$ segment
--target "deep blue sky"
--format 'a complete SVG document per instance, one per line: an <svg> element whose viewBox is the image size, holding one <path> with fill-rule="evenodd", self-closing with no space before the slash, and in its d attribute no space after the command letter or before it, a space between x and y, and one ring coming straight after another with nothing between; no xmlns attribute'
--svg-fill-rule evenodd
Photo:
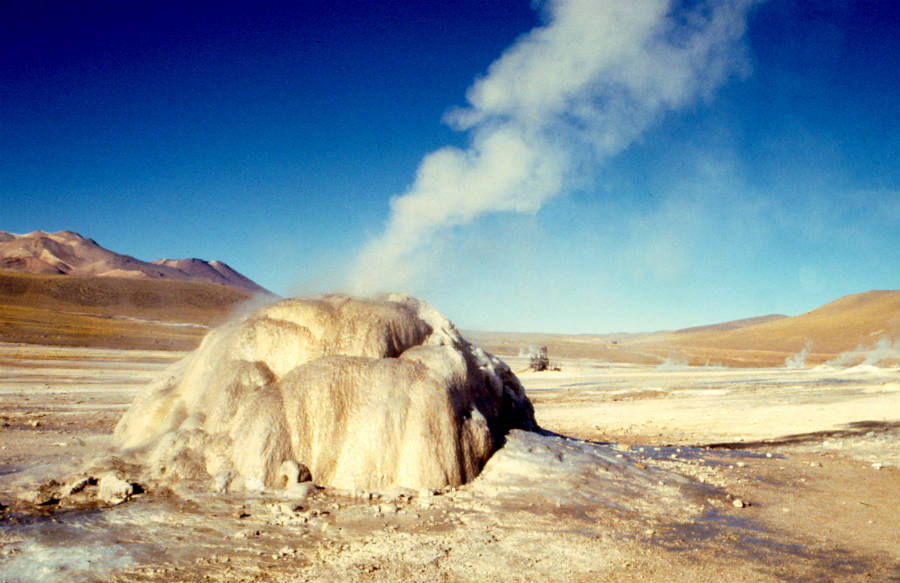
<svg viewBox="0 0 900 583"><path fill-rule="evenodd" d="M389 199L410 187L422 156L445 145L465 146L468 136L441 123L447 110L466 103L466 90L515 40L542 22L528 2L383 2L201 3L43 2L10 0L0 7L0 229L12 232L74 230L113 250L147 260L191 256L221 260L282 296L340 289L361 247L381 233L390 214ZM686 326L769 313L798 314L845 294L900 286L900 20L897 1L815 2L773 0L750 9L743 66L715 91L656 121L629 148L595 166L589 179L528 214L488 214L447 234L449 247L437 259L444 274L408 286L465 328L575 332L637 331Z"/></svg>

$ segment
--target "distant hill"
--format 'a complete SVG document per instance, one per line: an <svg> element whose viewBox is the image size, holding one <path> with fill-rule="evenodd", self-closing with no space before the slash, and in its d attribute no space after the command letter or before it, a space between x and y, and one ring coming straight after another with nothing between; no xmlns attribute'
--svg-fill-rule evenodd
<svg viewBox="0 0 900 583"><path fill-rule="evenodd" d="M153 279L169 279L187 281L201 281L235 288L254 294L272 294L270 292L234 270L220 261L209 262L199 259L163 259L147 262L106 249L93 240L71 231L48 233L41 231L20 235L0 231L0 270L34 274Z"/></svg>
<svg viewBox="0 0 900 583"><path fill-rule="evenodd" d="M136 349L190 350L196 347L211 327L224 322L244 304L262 296L232 287L205 282L174 279L146 279L111 277L31 274L0 270L0 341L6 342Z"/></svg>
<svg viewBox="0 0 900 583"><path fill-rule="evenodd" d="M845 296L806 313L793 317L776 319L730 330L701 328L691 332L662 333L642 339L642 343L661 345L682 350L688 359L699 354L717 352L725 355L743 350L744 356L751 363L756 360L783 362L785 357L804 351L809 352L806 358L809 363L823 362L860 347L871 347L882 337L893 343L900 339L900 290L875 290L867 292Z"/></svg>
<svg viewBox="0 0 900 583"><path fill-rule="evenodd" d="M799 361L812 365L829 361L862 348L864 352L880 342L892 346L893 362L897 361L896 348L900 335L900 290L875 290L846 296L801 315L790 317L776 315L745 319L678 330L641 334L581 335L522 333L464 332L467 338L500 355L515 355L530 347L547 346L550 359L567 357L603 359L608 361L647 364L677 363L693 365L718 364L726 366L782 366L787 358L802 355ZM855 360L863 360L861 353Z"/></svg>
<svg viewBox="0 0 900 583"><path fill-rule="evenodd" d="M715 324L691 327L676 330L676 333L680 334L700 332L722 332L746 327L777 320L787 318L788 316L777 314L769 315L729 321Z"/></svg>

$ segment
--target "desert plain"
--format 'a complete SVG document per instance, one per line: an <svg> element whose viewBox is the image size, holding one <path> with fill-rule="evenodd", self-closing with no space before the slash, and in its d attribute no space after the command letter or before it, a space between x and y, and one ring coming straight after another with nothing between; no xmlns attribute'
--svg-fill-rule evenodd
<svg viewBox="0 0 900 583"><path fill-rule="evenodd" d="M53 492L91 474L92 461L109 455L113 428L140 390L188 353L184 346L214 324L130 313L126 322L81 308L77 319L93 318L89 346L78 346L74 335L47 339L45 319L31 321L40 334L0 345L0 581L394 581L398 580L471 581L796 580L879 581L900 579L900 373L895 353L897 291L856 296L826 310L830 336L817 329L822 313L740 325L743 341L730 326L651 336L568 337L559 335L463 332L469 340L497 354L519 375L543 432L512 431L475 480L453 489L379 492L317 488L297 498L278 490L238 493L192 488L139 488L123 503L59 500ZM527 351L538 343L548 346L552 370L531 371ZM152 336L163 329L179 332L178 350L152 350ZM6 326L27 333L29 321L21 309L4 315ZM818 336L811 348L793 336ZM834 339L847 335L850 349ZM755 333L769 343L750 342Z"/></svg>

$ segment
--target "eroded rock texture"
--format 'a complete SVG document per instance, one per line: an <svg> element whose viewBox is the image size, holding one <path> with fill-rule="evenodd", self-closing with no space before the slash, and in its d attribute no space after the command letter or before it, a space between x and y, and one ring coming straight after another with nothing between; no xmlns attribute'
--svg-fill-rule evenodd
<svg viewBox="0 0 900 583"><path fill-rule="evenodd" d="M291 461L308 468L316 484L347 489L434 488L459 485L475 477L510 428L536 429L533 410L517 378L502 361L465 341L448 320L420 299L397 295L373 301L333 295L281 301L211 332L196 351L139 395L115 428L115 445L136 455L156 480L208 480L218 488L283 487L296 472L283 472L284 462Z"/></svg>

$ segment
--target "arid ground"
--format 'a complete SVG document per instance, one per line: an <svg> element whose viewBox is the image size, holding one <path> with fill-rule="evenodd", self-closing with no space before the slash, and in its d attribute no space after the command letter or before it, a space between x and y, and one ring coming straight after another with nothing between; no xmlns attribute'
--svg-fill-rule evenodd
<svg viewBox="0 0 900 583"><path fill-rule="evenodd" d="M278 492L223 496L202 488L148 490L121 504L68 505L47 499L48 485L81 476L107 445L114 424L140 388L185 353L0 344L0 484L0 581L111 580L115 581L334 580L842 580L897 580L900 576L900 448L900 388L897 367L715 368L614 364L593 358L556 358L559 371L529 372L525 357L506 357L528 390L540 424L555 436L514 433L473 483L445 492L398 491L386 495L321 489L303 499L291 499Z"/></svg>

